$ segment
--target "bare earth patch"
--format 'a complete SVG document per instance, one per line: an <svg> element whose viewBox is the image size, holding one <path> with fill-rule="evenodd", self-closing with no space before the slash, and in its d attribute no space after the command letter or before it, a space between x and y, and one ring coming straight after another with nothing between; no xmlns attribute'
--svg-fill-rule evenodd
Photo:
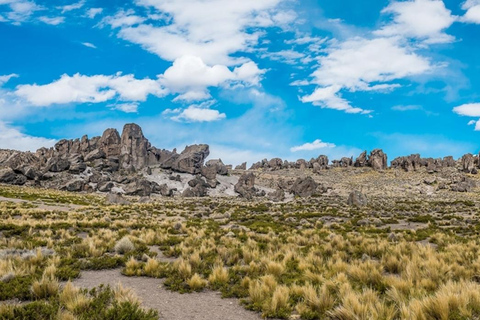
<svg viewBox="0 0 480 320"><path fill-rule="evenodd" d="M120 270L115 268L115 270L93 271L83 271L80 278L75 280L73 284L79 287L86 288L91 288L96 287L102 284L114 286L120 282L125 287L131 288L140 298L143 306L158 310L161 319L172 320L238 320L257 320L262 319L260 315L246 310L240 305L238 299L222 299L220 293L209 291L199 293L181 294L169 291L163 287L164 280L144 277L128 277L121 275Z"/></svg>

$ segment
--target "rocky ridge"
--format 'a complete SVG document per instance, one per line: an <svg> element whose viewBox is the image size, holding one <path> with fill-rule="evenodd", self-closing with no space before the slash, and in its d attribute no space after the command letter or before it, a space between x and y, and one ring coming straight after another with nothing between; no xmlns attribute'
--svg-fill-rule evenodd
<svg viewBox="0 0 480 320"><path fill-rule="evenodd" d="M380 149L375 149L368 154L365 150L356 159L346 157L329 162L328 156L321 155L308 161L303 159L292 162L278 158L269 160L265 159L254 164L247 170L246 162L234 169L219 159L215 159L205 162L210 153L209 146L205 144L187 146L182 152L171 151L154 147L143 134L141 127L133 123L125 125L121 134L115 129L106 129L102 136L90 138L84 135L81 139L61 140L52 148L40 148L35 153L10 150L0 150L0 183L16 185L31 185L77 192L101 192L145 197L155 194L166 196L202 197L211 195L224 196L236 195L248 199L267 196L271 201L279 202L294 197L307 197L327 193L334 189L333 185L321 181L326 172L333 170L351 170L355 173L365 170L380 172L387 170L400 170L406 172L424 172L431 175L448 172L447 178L424 179L427 189L447 189L459 192L469 192L475 188L476 184L468 175L477 174L480 167L480 157L468 153L456 161L450 156L441 159L422 158L417 154L394 159L389 168L386 154ZM275 179L267 182L264 178L270 172L279 172ZM287 179L288 174L282 174L294 170L294 175Z"/></svg>

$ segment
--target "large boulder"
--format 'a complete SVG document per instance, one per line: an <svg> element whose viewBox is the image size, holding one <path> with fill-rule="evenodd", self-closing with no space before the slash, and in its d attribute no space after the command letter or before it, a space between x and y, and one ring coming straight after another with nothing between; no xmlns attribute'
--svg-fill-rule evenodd
<svg viewBox="0 0 480 320"><path fill-rule="evenodd" d="M358 191L354 191L350 193L347 202L347 204L351 206L362 207L367 205L368 204L368 200L366 196L362 193Z"/></svg>
<svg viewBox="0 0 480 320"><path fill-rule="evenodd" d="M122 196L123 195L110 193L106 197L106 201L111 204L123 205L127 205L131 203Z"/></svg>
<svg viewBox="0 0 480 320"><path fill-rule="evenodd" d="M141 128L136 124L131 123L124 126L123 131L121 137L121 168L128 168L132 167L138 170L144 168L148 163L148 156L147 152L150 146L149 142L144 136Z"/></svg>
<svg viewBox="0 0 480 320"><path fill-rule="evenodd" d="M99 149L94 149L85 156L84 161L87 162L91 162L100 159L104 159L106 156L105 152L103 150Z"/></svg>
<svg viewBox="0 0 480 320"><path fill-rule="evenodd" d="M126 195L146 196L150 196L156 190L160 187L157 183L153 182L143 179L135 179L134 181L129 183L124 189Z"/></svg>
<svg viewBox="0 0 480 320"><path fill-rule="evenodd" d="M215 167L216 171L217 174L222 175L228 175L228 167L223 163L221 159L214 159L207 161L205 165L207 166L205 167Z"/></svg>
<svg viewBox="0 0 480 320"><path fill-rule="evenodd" d="M80 179L76 179L72 181L70 181L64 185L61 189L72 192L76 192L81 191L83 190L85 185L85 181Z"/></svg>
<svg viewBox="0 0 480 320"><path fill-rule="evenodd" d="M368 163L367 158L367 153L368 152L364 151L356 158L354 165L356 167L363 167L367 166Z"/></svg>
<svg viewBox="0 0 480 320"><path fill-rule="evenodd" d="M78 174L84 171L85 171L86 167L87 167L83 160L83 156L80 154L72 154L68 159L68 160L70 164L69 168L69 172L74 174Z"/></svg>
<svg viewBox="0 0 480 320"><path fill-rule="evenodd" d="M205 159L209 154L209 146L205 144L201 144L199 145L195 145L187 146L173 162L171 168L176 171L179 172L194 174L200 173Z"/></svg>
<svg viewBox="0 0 480 320"><path fill-rule="evenodd" d="M70 166L70 162L66 159L65 158L53 157L47 162L47 167L48 171L53 172L62 172L68 170Z"/></svg>
<svg viewBox="0 0 480 320"><path fill-rule="evenodd" d="M380 149L376 149L372 151L371 152L368 161L368 165L377 171L387 169L388 165L387 160L387 155Z"/></svg>
<svg viewBox="0 0 480 320"><path fill-rule="evenodd" d="M185 189L183 193L183 197L205 197L207 194L208 189L207 189L209 186L202 178L198 176L188 182L188 184L190 188Z"/></svg>
<svg viewBox="0 0 480 320"><path fill-rule="evenodd" d="M255 187L255 176L254 174L250 172L251 173L245 173L240 177L238 182L237 183L234 187L234 191L240 195L242 197L247 199L251 199L255 196L257 191Z"/></svg>
<svg viewBox="0 0 480 320"><path fill-rule="evenodd" d="M318 185L314 180L312 177L308 177L302 178L299 177L294 183L289 191L296 196L303 197L309 197L315 194L317 189Z"/></svg>
<svg viewBox="0 0 480 320"><path fill-rule="evenodd" d="M285 200L285 194L284 190L280 189L278 189L268 194L267 196L270 201L276 202L280 202Z"/></svg>
<svg viewBox="0 0 480 320"><path fill-rule="evenodd" d="M462 168L464 172L468 173L472 173L476 172L475 159L473 155L471 154L466 154L462 156L461 161Z"/></svg>
<svg viewBox="0 0 480 320"><path fill-rule="evenodd" d="M0 183L5 183L15 185L22 185L26 183L28 178L23 175L15 173L11 168L7 168L5 169L1 169L0 172Z"/></svg>
<svg viewBox="0 0 480 320"><path fill-rule="evenodd" d="M102 136L98 142L98 148L104 152L107 157L113 156L117 157L120 156L121 152L121 138L117 130L112 128L105 130Z"/></svg>

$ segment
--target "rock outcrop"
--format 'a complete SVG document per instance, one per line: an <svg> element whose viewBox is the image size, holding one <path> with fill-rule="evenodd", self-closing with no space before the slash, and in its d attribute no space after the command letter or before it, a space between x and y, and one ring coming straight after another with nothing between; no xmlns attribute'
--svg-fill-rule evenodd
<svg viewBox="0 0 480 320"><path fill-rule="evenodd" d="M254 174L250 172L251 173L245 173L240 177L238 182L236 183L234 187L234 191L240 195L242 197L248 199L252 199L257 194L257 190L255 187L255 176Z"/></svg>
<svg viewBox="0 0 480 320"><path fill-rule="evenodd" d="M296 196L303 197L309 197L315 194L317 189L318 185L313 179L312 177L308 176L309 177L301 178L297 178L290 190L290 192Z"/></svg>
<svg viewBox="0 0 480 320"><path fill-rule="evenodd" d="M380 149L376 149L372 151L371 152L368 161L368 165L373 169L377 171L387 169L388 165L387 160L387 155Z"/></svg>

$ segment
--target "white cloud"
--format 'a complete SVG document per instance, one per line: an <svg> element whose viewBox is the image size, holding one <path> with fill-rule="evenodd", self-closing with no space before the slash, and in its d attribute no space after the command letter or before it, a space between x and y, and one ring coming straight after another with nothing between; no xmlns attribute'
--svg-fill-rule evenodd
<svg viewBox="0 0 480 320"><path fill-rule="evenodd" d="M103 12L103 8L91 8L87 10L87 15L90 19L94 19L95 17Z"/></svg>
<svg viewBox="0 0 480 320"><path fill-rule="evenodd" d="M125 28L129 27L143 23L146 19L135 14L134 10L130 9L126 11L122 10L118 12L113 16L107 17L102 20L102 25L108 24L113 28Z"/></svg>
<svg viewBox="0 0 480 320"><path fill-rule="evenodd" d="M95 49L98 48L93 44L88 42L84 42L81 44L87 47Z"/></svg>
<svg viewBox="0 0 480 320"><path fill-rule="evenodd" d="M379 91L392 90L400 85L392 83L392 81L426 73L433 67L428 59L418 55L411 49L402 44L398 38L380 38L368 39L356 37L332 46L327 50L327 54L318 58L319 67L312 75L314 79L312 82L320 86L312 94L301 97L302 102L310 102L321 107L341 110L350 113L369 113L370 111L352 107L349 101L342 98L340 94L342 90L357 91Z"/></svg>
<svg viewBox="0 0 480 320"><path fill-rule="evenodd" d="M108 105L109 108L113 110L118 110L122 111L126 113L137 113L138 111L139 103L135 102L131 102L133 103L126 103L114 104Z"/></svg>
<svg viewBox="0 0 480 320"><path fill-rule="evenodd" d="M10 74L8 75L0 75L0 87L4 84L8 82L8 81L13 78L20 77L16 74Z"/></svg>
<svg viewBox="0 0 480 320"><path fill-rule="evenodd" d="M305 54L294 50L280 50L282 51L272 52L267 52L262 55L262 58L268 58L275 61L280 61L285 63L294 65L299 64L297 63L306 57L306 55Z"/></svg>
<svg viewBox="0 0 480 320"><path fill-rule="evenodd" d="M245 58L231 57L233 53L248 51L257 45L261 32L246 31L252 28L263 28L284 25L293 21L294 15L291 11L279 10L279 5L286 0L246 0L238 1L210 0L136 0L137 5L155 9L160 15L151 15L150 18L155 17L162 20L155 24L141 24L137 26L115 23L115 19L109 23L114 27L122 27L119 31L119 37L140 45L149 51L158 55L164 60L173 61L182 56L193 55L200 57L206 64L211 65L219 64L228 65L236 65L243 62Z"/></svg>
<svg viewBox="0 0 480 320"><path fill-rule="evenodd" d="M201 105L192 105L185 109L181 110L176 109L174 110L166 109L169 111L167 112L164 111L164 114L173 113L179 111L181 112L177 115L170 118L175 121L194 122L209 122L221 120L226 118L226 113L221 113L217 110L210 109L209 105L199 104Z"/></svg>
<svg viewBox="0 0 480 320"><path fill-rule="evenodd" d="M35 151L42 147L52 147L56 142L55 140L38 137L29 136L21 132L17 129L11 127L5 123L0 121L0 149L10 149L22 151Z"/></svg>
<svg viewBox="0 0 480 320"><path fill-rule="evenodd" d="M387 82L425 73L432 68L429 60L414 53L413 50L400 44L398 39L394 38L378 38L374 39L354 38L341 43L339 46L333 47L328 49L328 54L319 58L320 67L313 74L316 83L322 86L338 85L353 91L369 89L370 83Z"/></svg>
<svg viewBox="0 0 480 320"><path fill-rule="evenodd" d="M476 124L478 122L475 120L470 120L467 125L470 125L468 126Z"/></svg>
<svg viewBox="0 0 480 320"><path fill-rule="evenodd" d="M453 108L453 112L463 116L478 117L480 117L480 103L473 103L469 104L466 104Z"/></svg>
<svg viewBox="0 0 480 320"><path fill-rule="evenodd" d="M478 0L468 0L463 4L462 9L467 10L465 14L461 19L461 21L465 22L470 23L480 24L480 1Z"/></svg>
<svg viewBox="0 0 480 320"><path fill-rule="evenodd" d="M414 0L412 1L394 1L381 12L394 15L394 22L388 24L381 29L375 32L379 36L400 36L419 39L423 40L427 43L446 43L454 41L454 37L443 32L456 21L456 17L451 14L451 11L446 8L443 0Z"/></svg>
<svg viewBox="0 0 480 320"><path fill-rule="evenodd" d="M117 74L113 76L100 75L88 76L77 74L70 76L65 74L58 80L45 85L21 85L17 87L15 94L35 106L49 106L53 104L84 103L95 103L104 102L117 97L121 100L126 101L145 101L148 95L163 96L167 93L156 80L146 79L135 79L133 75L125 75Z"/></svg>
<svg viewBox="0 0 480 320"><path fill-rule="evenodd" d="M85 2L85 0L84 0L68 5L57 7L57 8L62 10L62 13L68 12L74 10L80 9L84 6Z"/></svg>
<svg viewBox="0 0 480 320"><path fill-rule="evenodd" d="M258 85L262 76L265 71L259 69L257 65L253 62L248 62L239 67L236 67L233 71L223 65L207 66L199 57L193 56L183 56L175 61L171 67L167 69L163 75L159 76L160 83L172 92L182 94L174 99L177 101L181 100L188 101L197 101L210 98L207 87L215 87L231 83L242 84L248 86Z"/></svg>
<svg viewBox="0 0 480 320"><path fill-rule="evenodd" d="M418 105L398 105L391 108L391 109L395 111L410 111L423 110L423 107Z"/></svg>
<svg viewBox="0 0 480 320"><path fill-rule="evenodd" d="M311 143L306 143L300 146L296 146L291 148L290 151L293 152L306 151L310 151L328 148L335 148L336 146L335 144L323 142L319 139L318 139Z"/></svg>
<svg viewBox="0 0 480 320"><path fill-rule="evenodd" d="M37 11L42 10L42 7L36 4L35 2L27 0L0 0L0 5L9 5L10 10L3 19L11 22L17 25L29 19L34 12Z"/></svg>
<svg viewBox="0 0 480 320"><path fill-rule="evenodd" d="M38 19L43 22L50 25L57 25L61 24L65 22L65 17L50 17L42 16L38 18Z"/></svg>
<svg viewBox="0 0 480 320"><path fill-rule="evenodd" d="M353 113L351 114L360 113L367 114L372 112L369 110L364 110L360 108L356 108L351 106L349 102L341 97L339 92L342 87L334 85L336 86L322 87L318 88L310 95L305 96L300 98L303 103L307 103L309 102L316 106L343 111L347 113Z"/></svg>

